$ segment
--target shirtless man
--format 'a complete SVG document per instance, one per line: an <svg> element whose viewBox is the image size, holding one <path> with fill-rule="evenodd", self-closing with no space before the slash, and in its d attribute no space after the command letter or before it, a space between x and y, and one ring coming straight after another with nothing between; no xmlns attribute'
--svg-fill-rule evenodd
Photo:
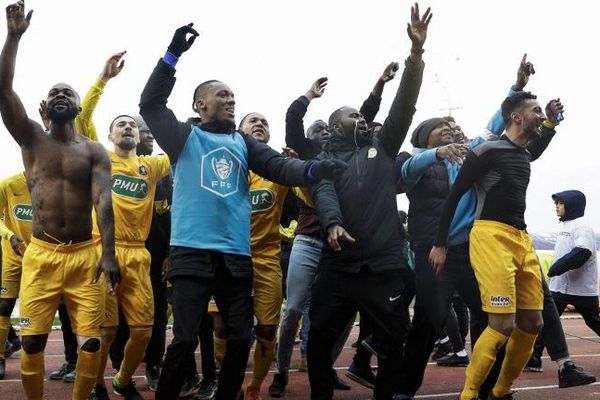
<svg viewBox="0 0 600 400"><path fill-rule="evenodd" d="M24 1L6 7L7 36L0 58L0 113L7 129L21 148L33 208L32 237L24 256L21 288L20 320L23 346L21 357L21 377L27 400L41 399L43 395L44 350L60 296L64 297L80 347L73 399L86 399L94 384L99 361L100 329L104 316L104 300L106 284L102 272L108 280L109 291L113 291L120 280L120 272L115 259L114 226L110 186L110 161L103 146L81 137L75 129L74 120L80 109L80 96L68 85L60 82L51 88L47 98L47 113L52 123L48 135L40 125L28 117L21 101L12 88L17 50L21 36L29 27L32 11L25 16ZM96 211L102 239L102 257L98 260L97 245L92 239L92 205Z"/></svg>

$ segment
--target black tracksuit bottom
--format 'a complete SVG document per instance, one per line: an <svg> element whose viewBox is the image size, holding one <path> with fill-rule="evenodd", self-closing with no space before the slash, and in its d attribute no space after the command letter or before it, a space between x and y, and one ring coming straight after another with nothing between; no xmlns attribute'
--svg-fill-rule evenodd
<svg viewBox="0 0 600 400"><path fill-rule="evenodd" d="M487 315L482 311L479 288L470 263L468 243L448 247L446 261L443 271L438 278L428 260L431 245L415 248L416 297L413 320L411 328L406 339L403 374L400 383L400 394L414 395L422 384L425 370L434 345L447 318L455 290L461 296L471 313L471 340L473 344L487 325Z"/></svg>
<svg viewBox="0 0 600 400"><path fill-rule="evenodd" d="M234 277L226 266L222 254L213 252L210 259L216 275L211 278L177 275L171 278L173 290L173 314L174 320L173 331L174 337L172 342L168 347L156 394L155 400L168 400L177 399L180 389L188 371L190 354L194 352L198 344L198 334L201 323L206 314L209 300L213 295L225 323L227 334L227 343L225 356L221 367L217 393L215 399L220 400L235 400L243 382L251 343L251 334L253 322L252 274L242 277ZM172 250L171 257L172 269L177 262L184 263L188 260L178 260Z"/></svg>
<svg viewBox="0 0 600 400"><path fill-rule="evenodd" d="M358 311L369 318L373 332L381 344L374 395L376 400L389 400L396 391L402 363L404 339L410 324L408 308L404 300L406 288L414 287L414 278L413 273L404 262L396 269L374 273L367 267L363 267L359 273L349 273L323 269L318 272L312 291L311 304L309 314L311 323L308 340L307 358L312 400L329 400L333 398L333 377L331 373L333 362L331 355L334 344L341 334L350 319Z"/></svg>

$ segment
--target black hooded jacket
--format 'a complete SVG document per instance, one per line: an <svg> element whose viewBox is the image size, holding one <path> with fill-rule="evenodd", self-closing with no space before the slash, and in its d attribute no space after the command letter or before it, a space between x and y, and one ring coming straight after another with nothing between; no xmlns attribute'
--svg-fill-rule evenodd
<svg viewBox="0 0 600 400"><path fill-rule="evenodd" d="M322 227L326 234L328 228L335 225L343 226L356 240L354 244L341 242L342 250L338 252L333 251L328 245L323 249L320 268L337 270L343 272L358 273L365 264L373 273L397 268L405 262L400 223L397 210L396 195L397 172L396 156L411 124L422 80L424 64L419 58L415 61L409 57L405 63L405 68L399 88L379 136L375 138L353 142L341 137L332 137L318 158L334 158L348 162L348 169L333 182L325 180L313 187L313 195Z"/></svg>

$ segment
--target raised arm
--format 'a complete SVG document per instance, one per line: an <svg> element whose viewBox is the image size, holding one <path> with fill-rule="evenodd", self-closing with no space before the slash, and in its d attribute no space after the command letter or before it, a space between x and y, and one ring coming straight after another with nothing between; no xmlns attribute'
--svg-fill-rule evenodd
<svg viewBox="0 0 600 400"><path fill-rule="evenodd" d="M6 128L20 146L29 146L36 134L43 134L43 128L37 123L29 118L20 99L13 89L13 84L17 51L22 34L28 29L33 11L34 10L30 10L26 17L24 11L25 5L23 0L6 7L7 31L7 36L0 57L0 113Z"/></svg>
<svg viewBox="0 0 600 400"><path fill-rule="evenodd" d="M140 101L140 114L144 119L160 147L166 152L172 163L176 163L177 159L185 144L191 130L191 125L178 121L172 110L167 107L167 101L175 83L175 66L183 52L188 51L198 34L192 27L192 23L177 29L164 57L159 60L143 90Z"/></svg>
<svg viewBox="0 0 600 400"><path fill-rule="evenodd" d="M280 184L287 186L305 186L315 184L322 179L331 179L344 171L347 166L345 162L338 160L331 160L327 159L321 160L304 161L288 159L283 156L264 143L259 142L250 135L242 134L248 150L249 168L261 176Z"/></svg>
<svg viewBox="0 0 600 400"><path fill-rule="evenodd" d="M115 256L115 242L114 217L112 204L111 183L111 163L106 151L101 144L94 143L90 143L93 149L92 184L92 199L97 218L97 222L101 238L102 246L102 255L96 272L95 281L97 281L101 273L104 273L108 283L109 290L114 290L121 280L121 274Z"/></svg>
<svg viewBox="0 0 600 400"><path fill-rule="evenodd" d="M99 141L95 125L93 119L93 113L108 81L115 77L120 73L124 66L125 62L122 58L127 51L123 51L113 54L105 63L102 72L89 89L82 101L81 106L81 111L75 121L78 133L94 141Z"/></svg>
<svg viewBox="0 0 600 400"><path fill-rule="evenodd" d="M556 133L555 128L559 125L560 121L558 121L557 115L564 113L564 108L559 99L553 99L545 107L546 119L543 123L541 130L541 136L537 139L528 144L527 148L531 155L531 161L537 160L547 148L550 142Z"/></svg>
<svg viewBox="0 0 600 400"><path fill-rule="evenodd" d="M532 63L527 60L527 55L525 52L520 62L517 72L517 76L515 84L511 86L508 96L511 96L518 92L522 91L527 84L531 75L535 74L535 69ZM493 115L488 123L487 130L496 136L500 136L505 130L505 125L502 116L501 109L498 109Z"/></svg>
<svg viewBox="0 0 600 400"><path fill-rule="evenodd" d="M308 159L313 157L320 152L319 146L313 141L306 137L304 129L303 120L310 102L315 98L321 97L327 85L328 81L326 77L322 77L313 82L310 88L305 95L301 96L290 105L286 113L286 134L285 138L287 146L295 150L299 155L300 159Z"/></svg>
<svg viewBox="0 0 600 400"><path fill-rule="evenodd" d="M379 110L381 102L381 98L385 84L390 81L395 77L395 74L399 68L399 64L396 62L392 62L387 65L382 74L377 81L367 99L363 103L360 109L360 111L367 123L373 122Z"/></svg>
<svg viewBox="0 0 600 400"><path fill-rule="evenodd" d="M427 35L428 26L432 16L429 7L421 18L418 4L416 3L411 9L411 21L407 27L408 35L412 42L411 53L405 62L405 67L399 87L381 131L379 135L379 139L383 147L390 157L396 156L405 138L409 128L412 122L412 118L416 110L415 107L422 81L424 65L422 59L423 48Z"/></svg>

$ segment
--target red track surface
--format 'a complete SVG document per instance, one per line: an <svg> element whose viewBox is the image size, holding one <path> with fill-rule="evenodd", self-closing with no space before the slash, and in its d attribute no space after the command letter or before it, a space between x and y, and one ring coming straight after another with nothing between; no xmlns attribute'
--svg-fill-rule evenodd
<svg viewBox="0 0 600 400"><path fill-rule="evenodd" d="M556 365L545 356L544 361L545 372L541 373L524 373L514 386L518 392L514 397L519 400L546 399L558 400L587 399L600 399L600 383L583 387L564 389L558 389ZM573 361L600 378L600 339L579 319L565 319L563 323ZM439 367L431 363L427 370L424 383L417 397L421 399L455 399L464 379L464 368ZM4 381L0 381L0 400L25 400L19 377L19 362L18 353L7 361L7 373ZM51 334L46 353L46 372L48 373L61 365L64 361L61 331L55 331ZM291 373L286 400L310 399L307 374L293 370ZM72 385L53 381L45 381L45 399L71 399ZM346 379L352 385L353 391L337 391L334 399L355 400L365 400L371 398L369 390ZM349 363L354 352L349 344L355 341L359 329L355 328L340 359L336 365L341 377ZM143 369L139 367L135 378L138 388L145 399L154 399L153 393L147 390L143 377ZM263 398L268 399L267 389L273 377L270 373L263 386ZM296 365L299 356L296 348L292 367ZM112 369L107 368L106 377L112 375ZM122 398L115 395L110 396L114 399Z"/></svg>

